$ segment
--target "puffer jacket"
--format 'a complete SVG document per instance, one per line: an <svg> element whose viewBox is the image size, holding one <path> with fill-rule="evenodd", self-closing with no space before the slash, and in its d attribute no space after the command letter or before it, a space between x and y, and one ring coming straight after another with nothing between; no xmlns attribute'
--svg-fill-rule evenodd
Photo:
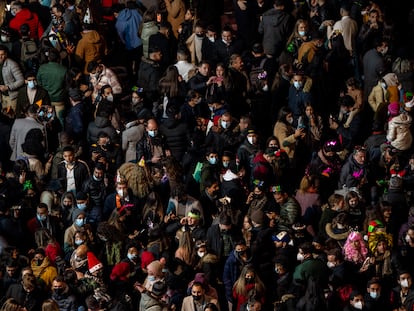
<svg viewBox="0 0 414 311"><path fill-rule="evenodd" d="M165 120L160 127L160 132L165 136L167 144L168 145L172 155L179 161L181 161L183 156L187 149L189 139L188 138L188 128L186 124L177 120L169 118L169 119Z"/></svg>
<svg viewBox="0 0 414 311"><path fill-rule="evenodd" d="M2 70L2 77L3 75L4 84L8 86L9 87L9 91L8 91L10 99L16 99L18 95L18 91L20 87L24 85L24 78L23 74L20 69L19 65L14 61L11 59L6 59L4 62Z"/></svg>
<svg viewBox="0 0 414 311"><path fill-rule="evenodd" d="M15 17L11 20L9 25L11 29L15 30L15 31L19 32L20 30L21 25L26 24L28 24L30 29L30 37L33 39L41 39L42 36L44 31L43 27L38 18L37 14L32 12L28 9L27 8L23 8L22 10L17 13Z"/></svg>
<svg viewBox="0 0 414 311"><path fill-rule="evenodd" d="M151 36L152 35L157 33L158 31L158 27L154 20L149 22L147 22L143 23L141 33L141 37L143 48L143 55L144 57L148 57L149 39Z"/></svg>
<svg viewBox="0 0 414 311"><path fill-rule="evenodd" d="M167 310L167 307L162 304L160 300L157 300L149 295L150 294L146 292L141 295L141 297L139 306L139 310L142 311L162 311Z"/></svg>
<svg viewBox="0 0 414 311"><path fill-rule="evenodd" d="M387 139L391 144L395 148L402 151L410 149L413 139L412 134L410 130L410 127L412 123L412 118L409 114L403 113L391 119L388 123Z"/></svg>
<svg viewBox="0 0 414 311"><path fill-rule="evenodd" d="M78 62L84 64L83 69L84 74L87 74L87 67L88 63L92 61L96 61L99 63L102 61L107 51L105 41L103 37L95 30L86 30L81 33L82 37L77 44L75 54Z"/></svg>
<svg viewBox="0 0 414 311"><path fill-rule="evenodd" d="M148 58L142 57L138 73L138 85L142 87L145 91L148 97L151 102L155 102L159 98L158 93L158 86L161 75L161 71L160 67L158 63Z"/></svg>

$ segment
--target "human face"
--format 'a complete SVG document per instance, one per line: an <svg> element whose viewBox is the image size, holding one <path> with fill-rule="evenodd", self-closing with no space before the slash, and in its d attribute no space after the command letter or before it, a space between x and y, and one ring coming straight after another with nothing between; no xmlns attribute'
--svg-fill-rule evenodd
<svg viewBox="0 0 414 311"><path fill-rule="evenodd" d="M232 64L232 67L236 70L241 71L243 68L244 63L243 62L241 58L242 57L237 57Z"/></svg>
<svg viewBox="0 0 414 311"><path fill-rule="evenodd" d="M204 63L200 66L199 65L199 70L200 74L204 76L208 76L209 72L210 69L208 64Z"/></svg>
<svg viewBox="0 0 414 311"><path fill-rule="evenodd" d="M122 191L125 196L128 192L128 186L125 184L117 184L116 188L117 192L120 191Z"/></svg>
<svg viewBox="0 0 414 311"><path fill-rule="evenodd" d="M217 36L217 33L209 30L207 32L207 37L210 38L214 38L214 40Z"/></svg>
<svg viewBox="0 0 414 311"><path fill-rule="evenodd" d="M2 50L0 50L0 64L3 64L6 59L7 59L7 55L6 51Z"/></svg>
<svg viewBox="0 0 414 311"><path fill-rule="evenodd" d="M386 252L385 251L387 250L387 245L384 241L380 241L377 245L377 249L378 253L382 254Z"/></svg>
<svg viewBox="0 0 414 311"><path fill-rule="evenodd" d="M358 198L354 197L356 198L350 198L348 202L349 206L353 208L355 208L358 204Z"/></svg>
<svg viewBox="0 0 414 311"><path fill-rule="evenodd" d="M221 118L222 123L223 122L226 122L227 124L227 129L230 124L231 122L231 117L229 116L224 116L224 114Z"/></svg>
<svg viewBox="0 0 414 311"><path fill-rule="evenodd" d="M41 254L35 254L34 259L36 261L43 261L44 260L44 256Z"/></svg>
<svg viewBox="0 0 414 311"><path fill-rule="evenodd" d="M74 153L71 151L66 151L63 153L63 157L64 159L67 163L71 163L73 162L75 157L74 158Z"/></svg>
<svg viewBox="0 0 414 311"><path fill-rule="evenodd" d="M364 151L358 151L354 154L354 158L357 163L361 165L365 164L366 156L366 152Z"/></svg>
<svg viewBox="0 0 414 311"><path fill-rule="evenodd" d="M257 135L255 134L249 134L248 133L247 138L251 137L253 144L256 144L257 142Z"/></svg>
<svg viewBox="0 0 414 311"><path fill-rule="evenodd" d="M364 307L364 299L362 295L358 295L353 298L355 299L350 300L350 304L353 306L357 303L361 302Z"/></svg>
<svg viewBox="0 0 414 311"><path fill-rule="evenodd" d="M252 228L252 226L250 222L248 217L244 217L243 225L243 229L248 230Z"/></svg>
<svg viewBox="0 0 414 311"><path fill-rule="evenodd" d="M13 267L9 266L11 267L6 267L6 271L7 273L10 277L14 277L17 271L17 267Z"/></svg>
<svg viewBox="0 0 414 311"><path fill-rule="evenodd" d="M313 115L314 111L313 112L313 107L311 106L307 106L305 110L305 113L307 117L309 117Z"/></svg>
<svg viewBox="0 0 414 311"><path fill-rule="evenodd" d="M216 76L219 77L223 77L224 75L224 68L221 66L217 66L216 71Z"/></svg>
<svg viewBox="0 0 414 311"><path fill-rule="evenodd" d="M103 96L106 97L112 94L112 88L109 88L109 87L105 89L103 93Z"/></svg>
<svg viewBox="0 0 414 311"><path fill-rule="evenodd" d="M269 142L268 147L273 147L278 148L278 144L276 140L272 140L270 141Z"/></svg>
<svg viewBox="0 0 414 311"><path fill-rule="evenodd" d="M64 286L63 282L57 281L53 281L52 286L53 290L55 290L59 289L63 290Z"/></svg>
<svg viewBox="0 0 414 311"><path fill-rule="evenodd" d="M104 174L103 170L102 170L95 168L94 171L94 173L93 173L96 179L102 179L104 175Z"/></svg>
<svg viewBox="0 0 414 311"><path fill-rule="evenodd" d="M229 44L232 40L232 35L230 31L223 31L222 34L222 40L227 43Z"/></svg>
<svg viewBox="0 0 414 311"><path fill-rule="evenodd" d="M356 240L352 241L352 244L353 248L359 250L361 245L360 242L360 240Z"/></svg>
<svg viewBox="0 0 414 311"><path fill-rule="evenodd" d="M284 204L286 199L286 195L282 193L278 192L276 192L273 194L275 199L278 204Z"/></svg>
<svg viewBox="0 0 414 311"><path fill-rule="evenodd" d="M381 291L381 286L379 284L375 283L371 284L367 289L368 293L375 292L379 297L379 295Z"/></svg>
<svg viewBox="0 0 414 311"><path fill-rule="evenodd" d="M294 75L292 79L293 79L293 82L303 82L303 76L301 75Z"/></svg>
<svg viewBox="0 0 414 311"><path fill-rule="evenodd" d="M306 28L308 28L306 23L300 23L298 26L298 32L302 31L306 32L308 29Z"/></svg>
<svg viewBox="0 0 414 311"><path fill-rule="evenodd" d="M204 293L204 292L201 286L195 285L193 285L191 291L191 295L197 297L202 297Z"/></svg>
<svg viewBox="0 0 414 311"><path fill-rule="evenodd" d="M196 27L195 30L195 34L199 36L204 36L205 32L203 28L199 27Z"/></svg>
<svg viewBox="0 0 414 311"><path fill-rule="evenodd" d="M185 20L188 21L192 20L193 16L194 15L192 15L190 10L187 10L185 14Z"/></svg>
<svg viewBox="0 0 414 311"><path fill-rule="evenodd" d="M37 214L40 216L46 216L47 218L48 214L48 209L43 207L41 207L39 208L38 206L37 210Z"/></svg>
<svg viewBox="0 0 414 311"><path fill-rule="evenodd" d="M376 24L378 21L378 14L375 12L373 12L369 14L369 23L374 24Z"/></svg>
<svg viewBox="0 0 414 311"><path fill-rule="evenodd" d="M405 280L407 280L408 284L408 288L410 288L412 284L412 279L410 274L408 273L404 273L399 276L399 283L400 283Z"/></svg>

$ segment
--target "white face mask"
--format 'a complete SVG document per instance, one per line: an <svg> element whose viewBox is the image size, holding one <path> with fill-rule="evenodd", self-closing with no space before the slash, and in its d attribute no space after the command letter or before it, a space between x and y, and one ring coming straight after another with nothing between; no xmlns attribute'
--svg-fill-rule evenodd
<svg viewBox="0 0 414 311"><path fill-rule="evenodd" d="M122 198L124 197L124 193L123 190L117 190L117 194Z"/></svg>
<svg viewBox="0 0 414 311"><path fill-rule="evenodd" d="M109 102L113 102L113 95L111 94L106 97L106 98Z"/></svg>
<svg viewBox="0 0 414 311"><path fill-rule="evenodd" d="M300 253L298 253L297 256L297 260L301 262L302 261L304 260L304 255Z"/></svg>
<svg viewBox="0 0 414 311"><path fill-rule="evenodd" d="M342 224L338 223L337 224L337 228L340 229L344 229L344 226Z"/></svg>
<svg viewBox="0 0 414 311"><path fill-rule="evenodd" d="M363 306L361 301L356 302L354 304L354 308L359 309L357 310L362 310Z"/></svg>
<svg viewBox="0 0 414 311"><path fill-rule="evenodd" d="M208 37L209 41L214 43L215 42L215 38L213 35L212 37Z"/></svg>
<svg viewBox="0 0 414 311"><path fill-rule="evenodd" d="M294 81L293 84L296 89L300 89L302 86L302 82L298 81Z"/></svg>
<svg viewBox="0 0 414 311"><path fill-rule="evenodd" d="M327 267L331 269L332 269L336 266L335 263L331 262L327 262Z"/></svg>
<svg viewBox="0 0 414 311"><path fill-rule="evenodd" d="M254 138L255 137L247 137L248 142L252 145L254 144L254 140L253 142Z"/></svg>
<svg viewBox="0 0 414 311"><path fill-rule="evenodd" d="M293 124L294 119L293 118L293 117L289 118L286 118L286 120L289 124Z"/></svg>
<svg viewBox="0 0 414 311"><path fill-rule="evenodd" d="M377 292L370 292L370 297L373 299L377 299L379 296Z"/></svg>
<svg viewBox="0 0 414 311"><path fill-rule="evenodd" d="M198 251L197 254L200 258L204 257L205 253L205 252Z"/></svg>
<svg viewBox="0 0 414 311"><path fill-rule="evenodd" d="M410 287L409 286L408 281L407 279L404 279L400 281L400 283L401 287L406 288Z"/></svg>
<svg viewBox="0 0 414 311"><path fill-rule="evenodd" d="M383 50L381 52L382 55L386 55L388 51L388 47L387 47L383 48Z"/></svg>
<svg viewBox="0 0 414 311"><path fill-rule="evenodd" d="M408 243L412 242L411 241L411 239L409 235L407 234L405 237L405 241Z"/></svg>

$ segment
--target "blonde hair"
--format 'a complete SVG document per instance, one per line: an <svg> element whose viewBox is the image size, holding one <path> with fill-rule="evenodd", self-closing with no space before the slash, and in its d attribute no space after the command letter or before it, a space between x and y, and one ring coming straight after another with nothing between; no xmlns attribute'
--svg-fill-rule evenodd
<svg viewBox="0 0 414 311"><path fill-rule="evenodd" d="M263 296L265 291L265 287L263 283L259 277L256 271L252 265L248 265L244 266L239 277L236 281L233 287L234 290L237 295L243 296L247 296L248 293L246 289L247 282L246 284L245 278L247 273L250 272L254 273L254 283L255 283L253 296L254 295L255 297L260 296L258 297Z"/></svg>
<svg viewBox="0 0 414 311"><path fill-rule="evenodd" d="M16 299L12 298L10 298L5 301L0 310L1 311L18 311L23 307L19 305Z"/></svg>
<svg viewBox="0 0 414 311"><path fill-rule="evenodd" d="M176 252L176 256L177 258L177 254L179 259L183 260L186 264L191 265L192 263L192 254L194 246L194 243L190 231L184 231L181 236L179 240L179 245Z"/></svg>

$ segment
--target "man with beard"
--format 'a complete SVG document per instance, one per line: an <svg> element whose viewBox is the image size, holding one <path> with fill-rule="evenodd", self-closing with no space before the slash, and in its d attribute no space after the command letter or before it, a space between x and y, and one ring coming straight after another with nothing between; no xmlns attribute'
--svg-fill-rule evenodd
<svg viewBox="0 0 414 311"><path fill-rule="evenodd" d="M75 295L73 295L70 291L70 289L64 280L63 276L58 276L53 280L52 285L52 293L51 298L58 304L59 308L59 310L64 311L68 311L77 310L78 305L76 299Z"/></svg>

